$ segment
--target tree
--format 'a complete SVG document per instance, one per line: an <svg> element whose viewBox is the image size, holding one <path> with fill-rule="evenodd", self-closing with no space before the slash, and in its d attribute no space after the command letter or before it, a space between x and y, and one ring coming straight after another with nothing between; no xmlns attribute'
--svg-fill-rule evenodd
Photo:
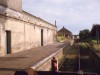
<svg viewBox="0 0 100 75"><path fill-rule="evenodd" d="M100 24L94 24L92 28L91 33L92 38L97 40L97 44L99 44L100 36Z"/></svg>
<svg viewBox="0 0 100 75"><path fill-rule="evenodd" d="M87 29L80 31L79 35L80 39L80 40L84 40L90 38L90 31Z"/></svg>
<svg viewBox="0 0 100 75"><path fill-rule="evenodd" d="M97 37L100 38L100 24L94 24L92 28L91 33L92 38L97 39Z"/></svg>

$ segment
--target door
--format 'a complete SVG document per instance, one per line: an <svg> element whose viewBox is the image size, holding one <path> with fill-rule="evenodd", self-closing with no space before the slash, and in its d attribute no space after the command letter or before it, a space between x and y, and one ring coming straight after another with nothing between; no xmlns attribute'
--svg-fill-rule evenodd
<svg viewBox="0 0 100 75"><path fill-rule="evenodd" d="M6 31L6 46L7 54L10 54L11 52L11 31Z"/></svg>
<svg viewBox="0 0 100 75"><path fill-rule="evenodd" d="M41 46L43 46L43 29L41 29Z"/></svg>

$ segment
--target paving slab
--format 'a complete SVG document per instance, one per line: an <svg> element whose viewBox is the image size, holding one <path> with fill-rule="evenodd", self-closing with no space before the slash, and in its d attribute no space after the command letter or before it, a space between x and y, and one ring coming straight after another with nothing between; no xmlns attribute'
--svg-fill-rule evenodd
<svg viewBox="0 0 100 75"><path fill-rule="evenodd" d="M28 68L43 60L45 58L56 52L62 48L66 45L70 43L57 43L55 44L49 45L36 48L31 48L33 49L23 51L16 53L7 55L3 57L0 57L0 75L13 75L14 72L19 70L23 70Z"/></svg>

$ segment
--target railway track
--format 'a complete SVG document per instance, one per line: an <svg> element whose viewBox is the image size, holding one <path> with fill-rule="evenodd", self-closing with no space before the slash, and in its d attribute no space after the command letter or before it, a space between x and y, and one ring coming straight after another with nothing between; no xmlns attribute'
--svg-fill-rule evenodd
<svg viewBox="0 0 100 75"><path fill-rule="evenodd" d="M76 72L78 71L78 52L77 47L78 46L74 45L68 50L67 50L66 54L67 52L65 59L60 66L59 70L62 71L67 71L71 72L69 71Z"/></svg>
<svg viewBox="0 0 100 75"><path fill-rule="evenodd" d="M88 66L89 67L86 66L84 65L87 65L85 64L90 65L88 64L86 63L89 61L83 60L81 60L81 55L79 46L76 44L75 44L68 50L67 50L66 54L67 52L66 57L62 63L59 68L59 71L66 72L75 72L76 74L76 72L80 75L98 75L98 74L88 70L86 70L92 68ZM86 68L82 68L84 67L85 66L85 67Z"/></svg>

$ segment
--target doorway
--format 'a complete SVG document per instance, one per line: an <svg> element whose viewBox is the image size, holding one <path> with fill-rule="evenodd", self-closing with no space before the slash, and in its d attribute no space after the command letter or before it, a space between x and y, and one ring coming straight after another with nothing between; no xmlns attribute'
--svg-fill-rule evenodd
<svg viewBox="0 0 100 75"><path fill-rule="evenodd" d="M43 29L41 29L41 46L43 46Z"/></svg>
<svg viewBox="0 0 100 75"><path fill-rule="evenodd" d="M11 31L8 31L7 29L6 34L6 46L7 54L10 54L11 52Z"/></svg>

